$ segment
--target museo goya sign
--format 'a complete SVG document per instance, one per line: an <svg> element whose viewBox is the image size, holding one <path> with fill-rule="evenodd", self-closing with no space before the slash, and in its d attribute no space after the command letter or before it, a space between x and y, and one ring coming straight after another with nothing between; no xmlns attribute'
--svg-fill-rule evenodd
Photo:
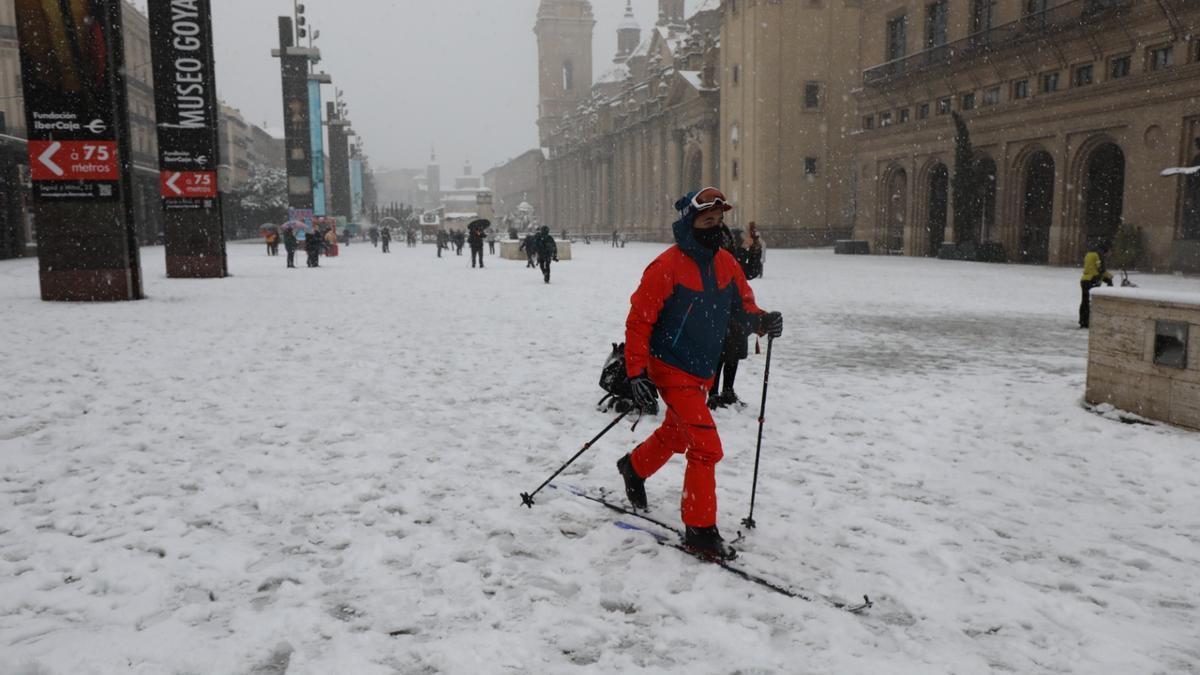
<svg viewBox="0 0 1200 675"><path fill-rule="evenodd" d="M66 0L54 3L19 0L15 3L28 131L28 148L34 199L41 201L117 201L120 197L121 166L119 161L115 87L119 77L111 58L109 41L120 40L119 29L101 0Z"/></svg>
<svg viewBox="0 0 1200 675"><path fill-rule="evenodd" d="M160 176L160 193L167 210L212 208L217 205L219 148L210 0L157 0L148 4L153 62Z"/></svg>

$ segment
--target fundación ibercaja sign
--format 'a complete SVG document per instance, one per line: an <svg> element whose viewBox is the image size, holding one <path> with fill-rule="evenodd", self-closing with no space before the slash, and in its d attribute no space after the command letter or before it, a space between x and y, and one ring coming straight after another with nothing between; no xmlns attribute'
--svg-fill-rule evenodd
<svg viewBox="0 0 1200 675"><path fill-rule="evenodd" d="M218 118L210 0L156 0L149 3L149 20L153 66L160 178L159 184L164 214L165 243L168 277L223 277L227 275L224 230L218 187L219 145Z"/></svg>
<svg viewBox="0 0 1200 675"><path fill-rule="evenodd" d="M142 297L136 234L133 223L127 108L124 75L121 2L98 0L15 0L27 126L42 298L48 300L128 300Z"/></svg>

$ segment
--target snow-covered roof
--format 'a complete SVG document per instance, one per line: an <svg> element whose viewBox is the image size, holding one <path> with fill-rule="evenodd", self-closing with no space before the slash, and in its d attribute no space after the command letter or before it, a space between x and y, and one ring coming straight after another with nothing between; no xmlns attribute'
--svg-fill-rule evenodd
<svg viewBox="0 0 1200 675"><path fill-rule="evenodd" d="M653 32L651 32L647 37L642 40L637 47L631 54L631 57L646 56L649 54Z"/></svg>
<svg viewBox="0 0 1200 675"><path fill-rule="evenodd" d="M596 81L597 84L606 84L623 82L630 75L630 69L626 63L621 63L616 65L601 75Z"/></svg>
<svg viewBox="0 0 1200 675"><path fill-rule="evenodd" d="M679 71L679 76L695 88L701 91L706 91L710 89L716 90L715 86L704 86L704 81L701 77L700 71Z"/></svg>
<svg viewBox="0 0 1200 675"><path fill-rule="evenodd" d="M721 0L700 0L699 5L693 10L693 14L709 11L719 10L720 8Z"/></svg>
<svg viewBox="0 0 1200 675"><path fill-rule="evenodd" d="M1170 291L1141 288L1113 287L1092 290L1093 297L1098 296L1176 304L1200 307L1200 292Z"/></svg>

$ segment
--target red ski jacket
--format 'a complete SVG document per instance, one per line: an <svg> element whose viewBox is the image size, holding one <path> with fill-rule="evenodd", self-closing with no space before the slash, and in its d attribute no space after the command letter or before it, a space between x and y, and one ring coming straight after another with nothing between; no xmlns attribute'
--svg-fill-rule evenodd
<svg viewBox="0 0 1200 675"><path fill-rule="evenodd" d="M631 309L626 322L626 366L628 376L633 377L648 369L651 358L703 379L711 378L715 373L731 316L742 323L749 332L760 332L761 317L764 313L755 303L754 295L739 264L728 251L721 249L714 252L699 245L693 236L691 219L682 219L673 225L676 244L659 256L646 268L639 286L631 298Z"/></svg>

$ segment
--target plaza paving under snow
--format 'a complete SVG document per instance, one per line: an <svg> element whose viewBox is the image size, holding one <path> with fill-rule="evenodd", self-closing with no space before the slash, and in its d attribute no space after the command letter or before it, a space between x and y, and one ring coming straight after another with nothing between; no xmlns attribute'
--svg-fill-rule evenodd
<svg viewBox="0 0 1200 675"><path fill-rule="evenodd" d="M862 617L777 595L612 524L614 513L560 491L544 491L531 511L520 506L519 493L534 488L612 418L594 409L600 364L622 332L629 296L658 245L575 245L576 260L556 265L551 286L522 264L489 257L485 270L470 270L467 256L437 259L431 246L380 251L358 242L317 270L288 270L259 245L230 244L230 280L167 280L161 248L142 251L148 300L107 306L39 302L35 260L0 261L0 674L74 675L89 673L373 674L378 673L1137 673L1200 673L1200 434L1160 425L1127 425L1083 408L1087 333L1076 328L1078 270L770 250L764 279L753 282L761 306L785 313L787 331L775 345L754 532L741 544L741 564L794 587L850 599L869 593L877 606ZM757 409L718 412L727 454L718 472L721 529L732 538L749 506ZM564 483L619 489L614 462L655 427L646 419L635 431L620 425L568 470ZM654 515L676 522L683 461L679 457L647 484ZM739 375L738 393L757 404L765 358L752 354ZM1142 288L1200 292L1196 279L1137 275Z"/></svg>

